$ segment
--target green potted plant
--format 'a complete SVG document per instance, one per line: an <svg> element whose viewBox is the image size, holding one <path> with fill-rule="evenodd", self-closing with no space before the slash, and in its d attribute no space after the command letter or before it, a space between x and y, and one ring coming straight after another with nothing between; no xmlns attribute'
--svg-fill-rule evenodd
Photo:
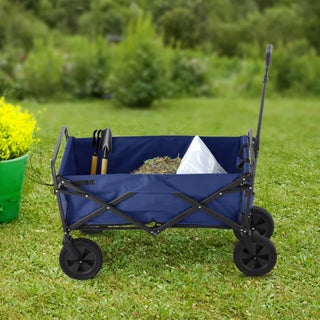
<svg viewBox="0 0 320 320"><path fill-rule="evenodd" d="M0 97L0 102L0 223L10 221L18 217L20 209L20 204L22 188L25 174L25 169L30 147L35 140L34 133L38 128L32 114L29 114L26 109L24 113L19 106L13 106L12 104L6 103L4 97Z"/></svg>

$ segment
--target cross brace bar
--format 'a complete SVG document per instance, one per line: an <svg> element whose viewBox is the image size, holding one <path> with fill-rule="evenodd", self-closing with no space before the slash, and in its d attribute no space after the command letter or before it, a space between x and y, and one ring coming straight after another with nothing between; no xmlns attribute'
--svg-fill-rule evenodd
<svg viewBox="0 0 320 320"><path fill-rule="evenodd" d="M207 207L209 203L225 194L239 192L252 188L250 184L251 174L245 174L238 178L232 183L221 189L216 192L203 200L199 202L194 200L187 196L181 193L177 192L171 194L186 202L192 206L170 220L156 228L155 227L152 235L156 235L168 228L172 227L178 222L194 213L199 210L204 212L223 222L228 226L240 232L244 231L242 226L238 224L215 211Z"/></svg>
<svg viewBox="0 0 320 320"><path fill-rule="evenodd" d="M58 176L58 182L60 183L61 187L55 190L56 193L78 196L86 198L98 204L101 208L95 210L71 225L67 227L68 231L76 230L91 220L103 213L109 211L124 219L138 228L144 230L154 236L156 236L161 232L168 228L173 227L180 221L199 210L204 212L221 221L231 228L242 232L244 227L213 210L207 207L208 204L223 195L247 190L251 188L251 174L246 173L230 184L217 191L213 194L199 202L179 192L171 193L175 196L191 205L192 206L163 224L150 227L118 209L115 206L125 200L136 194L135 192L128 192L116 198L108 203L87 192L70 181L65 179L61 176Z"/></svg>
<svg viewBox="0 0 320 320"><path fill-rule="evenodd" d="M114 206L127 199L135 194L135 192L128 192L107 203L88 192L76 186L71 182L60 177L59 176L59 181L61 185L73 191L68 191L63 188L57 189L56 192L77 196L83 197L96 203L102 207L97 209L68 227L69 231L77 229L84 224L89 221L103 213L109 211L115 214L129 222L146 231L151 234L152 228L149 227L132 217L118 209Z"/></svg>

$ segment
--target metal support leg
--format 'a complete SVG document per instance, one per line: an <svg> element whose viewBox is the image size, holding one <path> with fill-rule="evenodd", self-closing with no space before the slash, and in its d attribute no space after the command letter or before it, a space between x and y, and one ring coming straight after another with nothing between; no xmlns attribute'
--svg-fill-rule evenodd
<svg viewBox="0 0 320 320"><path fill-rule="evenodd" d="M70 255L70 259L72 259L76 260L80 259L80 254L78 250L73 246L72 242L73 238L67 233L65 233L62 243L65 248L66 248Z"/></svg>

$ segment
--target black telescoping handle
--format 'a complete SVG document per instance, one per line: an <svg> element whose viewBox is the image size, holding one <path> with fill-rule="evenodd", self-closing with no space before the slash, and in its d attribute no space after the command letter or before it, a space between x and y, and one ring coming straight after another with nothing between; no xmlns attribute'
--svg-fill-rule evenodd
<svg viewBox="0 0 320 320"><path fill-rule="evenodd" d="M266 85L268 80L268 76L269 68L271 63L271 59L273 47L272 44L268 44L266 49L265 66L265 74L263 80L263 87L261 100L259 116L257 129L256 140L256 148L259 149L260 139L261 126L262 122L263 113L265 96L266 89Z"/></svg>
<svg viewBox="0 0 320 320"><path fill-rule="evenodd" d="M271 59L273 47L272 44L268 44L266 50L265 65L267 67L269 67L271 63Z"/></svg>
<svg viewBox="0 0 320 320"><path fill-rule="evenodd" d="M260 143L260 139L262 120L264 107L264 103L266 90L266 84L267 86L269 68L271 63L271 59L273 47L272 44L268 44L266 49L265 64L265 72L263 80L263 87L261 99L260 109L258 121L257 130L256 136L251 143L253 142L254 146L253 144L251 151L252 155L251 157L252 161L252 167L253 183L254 181L255 173L256 169L259 150Z"/></svg>

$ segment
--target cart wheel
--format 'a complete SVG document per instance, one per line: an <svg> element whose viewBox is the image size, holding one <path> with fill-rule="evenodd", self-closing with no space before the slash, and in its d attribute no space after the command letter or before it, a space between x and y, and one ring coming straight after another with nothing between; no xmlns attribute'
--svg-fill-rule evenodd
<svg viewBox="0 0 320 320"><path fill-rule="evenodd" d="M85 280L94 277L98 273L102 266L103 258L102 252L99 246L93 241L88 239L82 238L72 239L72 244L79 253L81 258L75 260L65 246L62 248L59 259L60 265L65 274L72 278L79 280Z"/></svg>
<svg viewBox="0 0 320 320"><path fill-rule="evenodd" d="M255 206L253 206L251 210L250 223L250 227L253 232L254 230L258 231L260 235L270 239L273 233L274 229L274 222L272 217L270 213L265 209L261 207ZM234 229L234 233L236 237L240 240L241 238L241 233Z"/></svg>
<svg viewBox="0 0 320 320"><path fill-rule="evenodd" d="M242 237L235 247L233 256L235 264L240 271L249 276L261 276L266 274L272 270L276 263L277 259L277 254L276 249L272 242L267 238L260 236L256 235L251 237Z"/></svg>

